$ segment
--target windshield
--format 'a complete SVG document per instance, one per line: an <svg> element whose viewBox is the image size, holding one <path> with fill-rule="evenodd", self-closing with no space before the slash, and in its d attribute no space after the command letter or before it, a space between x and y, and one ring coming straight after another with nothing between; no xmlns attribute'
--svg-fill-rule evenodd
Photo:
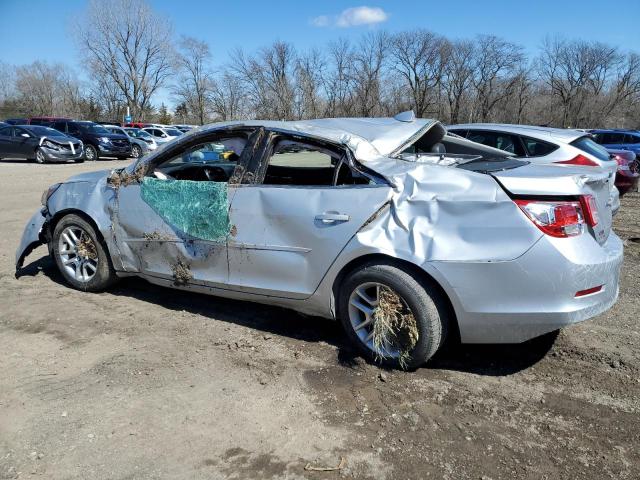
<svg viewBox="0 0 640 480"><path fill-rule="evenodd" d="M144 131L136 129L126 129L127 132L130 136L138 138L152 138L152 136L148 133Z"/></svg>
<svg viewBox="0 0 640 480"><path fill-rule="evenodd" d="M61 137L67 137L65 134L59 131L52 128L40 126L30 126L27 130L37 136Z"/></svg>
<svg viewBox="0 0 640 480"><path fill-rule="evenodd" d="M606 149L597 143L589 136L583 136L571 142L571 145L585 152L594 156L602 161L607 161L611 160L610 155Z"/></svg>
<svg viewBox="0 0 640 480"><path fill-rule="evenodd" d="M165 129L165 131L168 135L173 136L178 136L182 135L183 132L180 131L176 129Z"/></svg>
<svg viewBox="0 0 640 480"><path fill-rule="evenodd" d="M110 132L105 128L100 125L88 122L86 123L78 123L77 125L83 132L99 134L109 134Z"/></svg>

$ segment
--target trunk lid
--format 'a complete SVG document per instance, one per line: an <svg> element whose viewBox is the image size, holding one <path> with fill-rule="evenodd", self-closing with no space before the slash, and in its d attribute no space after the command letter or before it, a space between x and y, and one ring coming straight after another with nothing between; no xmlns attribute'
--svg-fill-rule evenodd
<svg viewBox="0 0 640 480"><path fill-rule="evenodd" d="M508 193L514 196L549 197L561 197L587 195L592 195L597 203L599 221L596 226L587 228L599 244L604 244L610 234L612 223L612 203L610 191L610 177L607 171L590 167L578 167L572 168L530 164L519 168L497 172L490 173L502 186Z"/></svg>

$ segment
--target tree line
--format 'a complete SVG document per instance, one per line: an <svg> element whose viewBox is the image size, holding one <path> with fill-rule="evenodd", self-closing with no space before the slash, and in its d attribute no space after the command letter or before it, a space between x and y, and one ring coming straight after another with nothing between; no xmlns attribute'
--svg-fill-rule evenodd
<svg viewBox="0 0 640 480"><path fill-rule="evenodd" d="M136 120L202 124L207 122L253 118L288 120L324 117L365 116L391 116L403 110L414 110L417 116L436 118L448 123L473 122L505 122L579 128L596 127L640 128L640 54L596 41L547 37L534 55L528 55L520 45L494 35L481 35L467 39L452 39L423 28L401 32L369 31L355 40L341 38L308 50L297 49L292 42L276 41L253 52L240 48L227 53L227 63L216 67L210 45L199 39L184 35L176 38L169 20L157 14L144 0L93 0L73 30L88 82L80 82L71 66L38 61L28 65L14 66L0 63L0 111L4 116L61 115L91 119L121 119L128 105ZM176 105L172 115L166 105L153 105L161 88L169 91Z"/></svg>

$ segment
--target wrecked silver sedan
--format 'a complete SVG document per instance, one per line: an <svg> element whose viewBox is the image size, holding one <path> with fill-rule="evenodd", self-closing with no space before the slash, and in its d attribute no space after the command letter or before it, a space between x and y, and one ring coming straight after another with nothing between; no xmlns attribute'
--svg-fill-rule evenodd
<svg viewBox="0 0 640 480"><path fill-rule="evenodd" d="M411 368L428 361L450 335L468 343L521 342L593 316L609 308L617 298L623 244L611 229L608 174L591 169L538 166L510 157L507 153L450 135L438 121L417 119L407 113L389 119L327 119L293 122L246 121L210 125L184 135L124 169L81 174L44 191L41 208L28 223L16 256L17 269L35 246L46 243L60 271L70 286L87 291L101 291L122 276L137 275L159 285L287 307L304 313L339 319L351 341L373 360Z"/></svg>

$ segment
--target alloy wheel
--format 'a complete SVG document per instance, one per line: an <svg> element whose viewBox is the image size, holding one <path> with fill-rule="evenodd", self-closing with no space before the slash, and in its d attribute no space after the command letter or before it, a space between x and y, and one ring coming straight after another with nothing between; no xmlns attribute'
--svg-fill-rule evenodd
<svg viewBox="0 0 640 480"><path fill-rule="evenodd" d="M406 330L407 326L401 324L402 319L409 319L409 328L415 328L415 318L406 301L396 292L386 285L376 282L368 282L360 285L354 289L349 298L348 313L350 322L353 330L362 343L378 357L396 359L404 355L406 351L416 345L407 345L407 341L402 339L405 335L399 330Z"/></svg>
<svg viewBox="0 0 640 480"><path fill-rule="evenodd" d="M58 242L58 254L62 265L67 274L76 280L84 283L88 282L95 276L98 266L98 256L96 247L92 239L89 234L79 227L74 225L70 225L61 232Z"/></svg>

